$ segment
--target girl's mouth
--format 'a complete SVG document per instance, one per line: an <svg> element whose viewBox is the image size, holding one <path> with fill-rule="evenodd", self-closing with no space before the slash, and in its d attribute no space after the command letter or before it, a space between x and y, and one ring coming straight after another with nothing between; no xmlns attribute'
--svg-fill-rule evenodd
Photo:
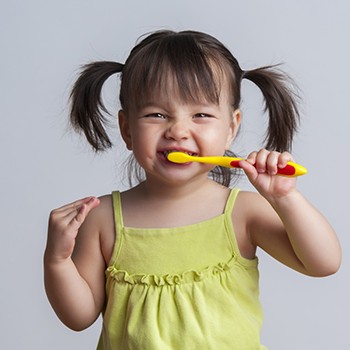
<svg viewBox="0 0 350 350"><path fill-rule="evenodd" d="M198 154L193 152L182 150L178 150L175 149L171 150L167 150L162 152L162 153L167 160L167 157L170 153L175 152L181 152L187 154L191 156L197 156Z"/></svg>

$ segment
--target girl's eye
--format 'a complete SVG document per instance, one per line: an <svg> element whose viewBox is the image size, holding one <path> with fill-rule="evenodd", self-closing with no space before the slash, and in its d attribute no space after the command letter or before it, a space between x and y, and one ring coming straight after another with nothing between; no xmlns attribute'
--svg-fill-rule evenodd
<svg viewBox="0 0 350 350"><path fill-rule="evenodd" d="M194 115L194 118L198 118L200 119L207 118L211 118L212 116L208 114L202 113L198 113Z"/></svg>
<svg viewBox="0 0 350 350"><path fill-rule="evenodd" d="M165 119L166 117L166 116L160 113L152 113L147 115L144 117L149 118Z"/></svg>

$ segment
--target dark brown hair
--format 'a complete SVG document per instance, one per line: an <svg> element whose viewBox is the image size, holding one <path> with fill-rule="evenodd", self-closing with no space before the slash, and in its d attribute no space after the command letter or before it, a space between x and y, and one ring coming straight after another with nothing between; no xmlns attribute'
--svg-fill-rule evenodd
<svg viewBox="0 0 350 350"><path fill-rule="evenodd" d="M246 71L242 70L237 60L223 44L213 37L204 33L193 31L174 32L165 30L153 33L143 38L132 50L124 65L116 62L95 62L85 65L71 92L71 108L70 119L73 126L76 130L84 132L88 141L96 152L110 148L112 144L106 130L108 112L104 105L101 94L103 84L113 74L120 73L120 100L121 106L125 111L139 107L147 100L156 99L159 93L168 94L169 78L172 82L170 91L176 91L184 102L193 102L204 101L218 103L223 82L228 83L233 110L239 108L241 100L241 81L245 78L256 84L260 89L264 97L266 111L269 117L268 129L266 133L266 148L270 150L287 151L291 149L293 138L298 126L299 116L295 94L288 85L290 81L289 77L275 66L268 66ZM227 168L217 168L213 170L211 174L214 179L226 186L230 185L233 173Z"/></svg>

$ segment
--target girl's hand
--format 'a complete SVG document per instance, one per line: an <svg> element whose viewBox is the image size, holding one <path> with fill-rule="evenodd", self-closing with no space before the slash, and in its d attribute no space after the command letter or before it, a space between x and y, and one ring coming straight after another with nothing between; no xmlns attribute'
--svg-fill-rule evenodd
<svg viewBox="0 0 350 350"><path fill-rule="evenodd" d="M79 229L83 223L90 211L99 205L100 201L94 197L87 197L53 210L50 215L49 221L47 245L45 255L50 261L59 262L67 259L71 257L75 244L75 240Z"/></svg>
<svg viewBox="0 0 350 350"><path fill-rule="evenodd" d="M241 161L240 165L246 174L249 180L259 193L267 199L272 199L278 197L282 197L292 192L296 189L296 178L292 177L276 176L278 168L284 168L289 161L293 161L291 154L287 152L280 153L275 151L271 152L265 149L261 149L260 151L250 153L246 160Z"/></svg>

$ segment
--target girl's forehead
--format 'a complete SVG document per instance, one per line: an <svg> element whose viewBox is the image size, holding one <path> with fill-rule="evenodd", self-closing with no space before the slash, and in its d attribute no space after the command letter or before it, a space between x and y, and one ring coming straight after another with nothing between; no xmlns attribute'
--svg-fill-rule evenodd
<svg viewBox="0 0 350 350"><path fill-rule="evenodd" d="M167 74L151 84L146 85L139 96L134 96L135 106L138 108L148 105L155 105L161 103L166 103L169 101L175 101L180 104L217 105L223 102L229 101L231 103L229 83L224 76L218 76L218 74L213 74L212 79L206 82L201 81L195 76L187 76L186 79L179 79L179 77L173 74Z"/></svg>
<svg viewBox="0 0 350 350"><path fill-rule="evenodd" d="M228 94L227 89L221 89L218 100L208 99L204 93L189 97L184 95L179 92L178 88L169 84L168 88L157 91L152 91L134 104L135 112L138 111L157 108L167 111L175 111L179 108L199 109L208 110L219 108L228 108L230 111L233 106L231 102L231 99Z"/></svg>

